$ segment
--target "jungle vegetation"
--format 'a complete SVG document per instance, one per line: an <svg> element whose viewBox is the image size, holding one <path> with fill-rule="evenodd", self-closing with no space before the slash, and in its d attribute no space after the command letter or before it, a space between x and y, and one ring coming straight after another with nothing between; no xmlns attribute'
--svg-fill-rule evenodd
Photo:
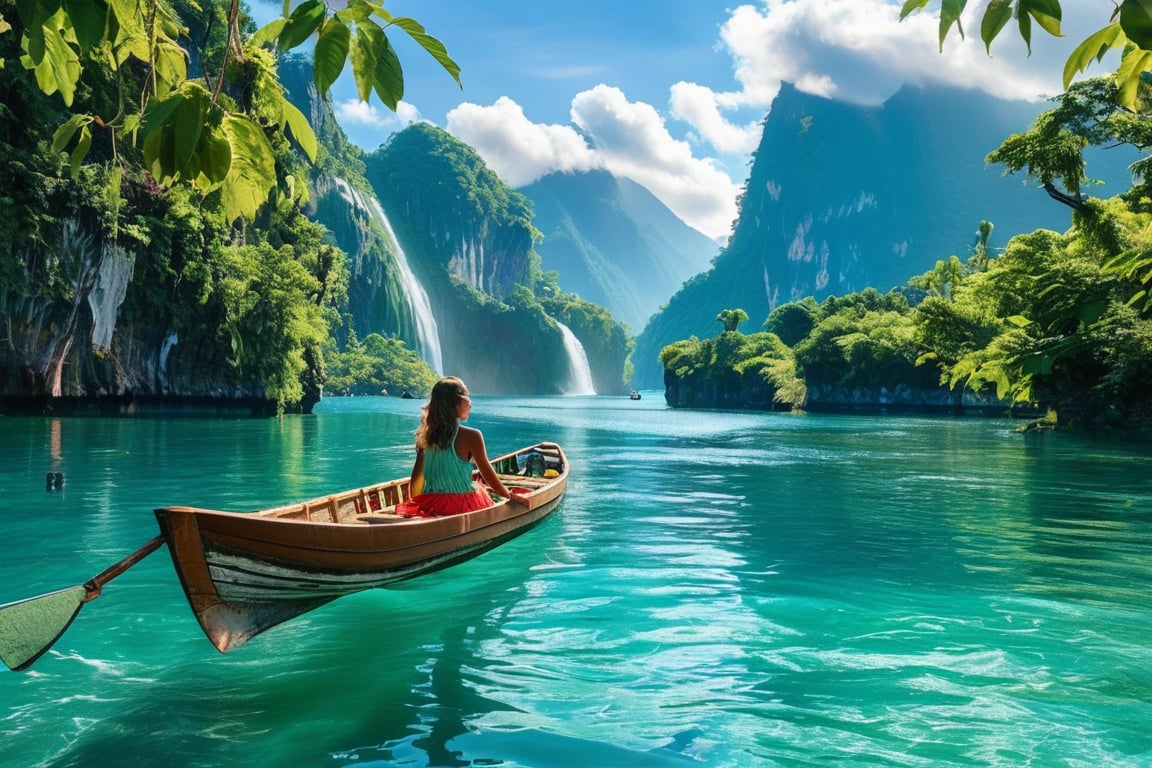
<svg viewBox="0 0 1152 768"><path fill-rule="evenodd" d="M331 245L325 229L305 216L310 163L317 161L318 142L305 116L289 100L277 74L277 57L315 38L312 72L316 89L323 95L349 61L362 99L374 94L392 108L403 95L403 75L386 33L400 31L415 39L458 82L459 69L441 44L412 19L392 16L378 5L352 0L337 12L318 0L285 7L285 16L257 30L238 2L198 4L187 0L70 0L0 1L0 308L6 342L0 361L0 394L41 393L52 396L125 392L268 398L281 408L306 405L319 394L331 341L349 285L346 255ZM376 356L379 367L406 359L393 343L349 352Z"/></svg>

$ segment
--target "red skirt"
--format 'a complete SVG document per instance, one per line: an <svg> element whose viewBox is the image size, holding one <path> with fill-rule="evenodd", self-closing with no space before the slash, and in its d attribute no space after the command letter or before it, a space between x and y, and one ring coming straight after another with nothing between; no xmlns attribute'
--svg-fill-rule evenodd
<svg viewBox="0 0 1152 768"><path fill-rule="evenodd" d="M469 493L426 493L420 494L405 502L396 505L396 513L410 517L434 517L455 515L484 508L493 505L491 497L483 490L479 488Z"/></svg>

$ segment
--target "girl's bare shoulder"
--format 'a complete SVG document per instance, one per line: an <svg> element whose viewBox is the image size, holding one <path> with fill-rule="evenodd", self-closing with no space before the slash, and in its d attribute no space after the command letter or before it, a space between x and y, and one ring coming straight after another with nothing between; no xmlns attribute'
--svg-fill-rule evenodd
<svg viewBox="0 0 1152 768"><path fill-rule="evenodd" d="M462 425L460 425L457 435L458 440L462 438L470 443L483 440L482 434L478 429Z"/></svg>

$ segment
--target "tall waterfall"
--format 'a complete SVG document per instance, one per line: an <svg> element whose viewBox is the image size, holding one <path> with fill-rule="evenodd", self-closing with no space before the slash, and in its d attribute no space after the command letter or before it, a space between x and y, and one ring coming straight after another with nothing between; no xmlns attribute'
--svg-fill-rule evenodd
<svg viewBox="0 0 1152 768"><path fill-rule="evenodd" d="M586 353L581 343L569 327L558 321L556 322L561 332L566 353L569 360L570 373L567 387L563 392L567 395L596 395L595 390Z"/></svg>
<svg viewBox="0 0 1152 768"><path fill-rule="evenodd" d="M437 324L432 311L428 295L411 269L404 251L385 213L376 198L372 197L368 201L368 209L388 234L395 245L395 258L406 298L415 321L419 354L439 375L443 372L442 354Z"/></svg>

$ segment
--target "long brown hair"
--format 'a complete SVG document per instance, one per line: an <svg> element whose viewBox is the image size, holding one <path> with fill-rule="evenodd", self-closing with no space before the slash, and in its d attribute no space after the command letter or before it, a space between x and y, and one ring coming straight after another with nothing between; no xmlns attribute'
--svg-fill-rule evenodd
<svg viewBox="0 0 1152 768"><path fill-rule="evenodd" d="M424 450L431 447L448 448L458 424L458 407L462 398L468 395L467 389L462 380L456 377L443 377L433 386L428 403L424 406L421 422L415 432L417 450Z"/></svg>

